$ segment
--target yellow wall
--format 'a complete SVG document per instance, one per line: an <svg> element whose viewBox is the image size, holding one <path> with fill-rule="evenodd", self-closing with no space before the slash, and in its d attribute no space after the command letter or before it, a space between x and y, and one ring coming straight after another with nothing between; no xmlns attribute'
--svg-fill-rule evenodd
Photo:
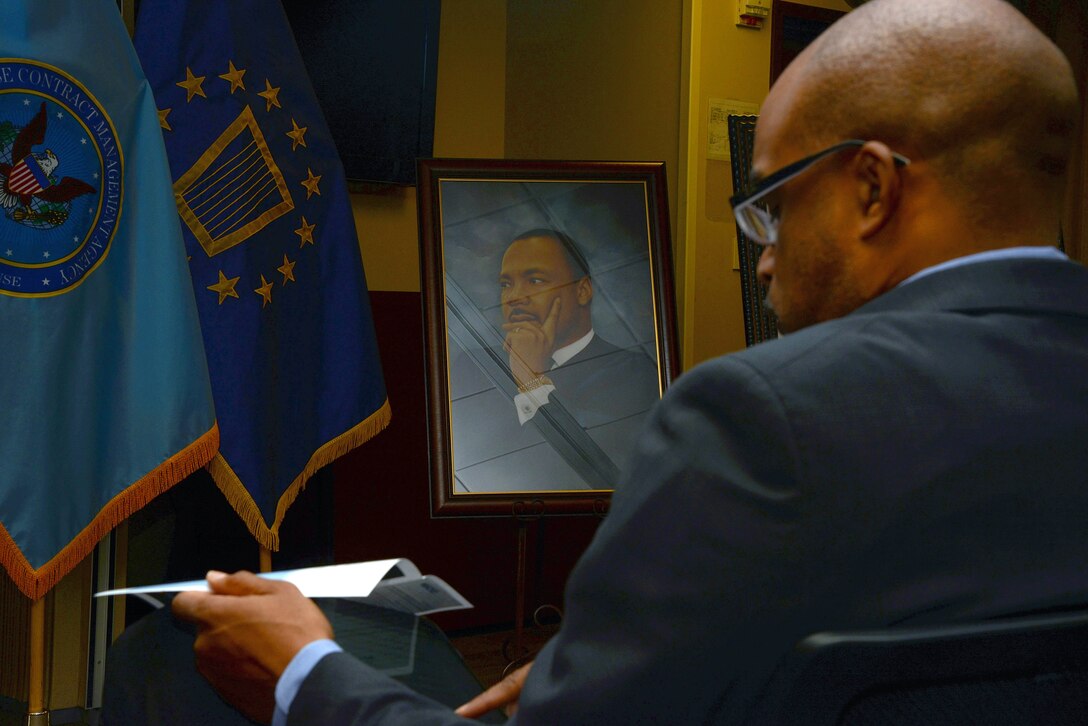
<svg viewBox="0 0 1088 726"><path fill-rule="evenodd" d="M645 161L665 161L671 222L675 221L679 136L682 0L594 0L590 3L556 2L552 0L512 0L508 3L506 130L506 158Z"/></svg>
<svg viewBox="0 0 1088 726"><path fill-rule="evenodd" d="M458 0L442 4L439 46L434 153L435 157L502 157L504 148L506 36L506 0ZM373 291L419 291L418 234L415 187L374 188L351 194L356 225L369 289Z"/></svg>
<svg viewBox="0 0 1088 726"><path fill-rule="evenodd" d="M679 137L679 89L682 0L595 0L594 4L556 3L546 0L461 0L443 3L440 28L434 152L435 157L575 159L598 160L665 160L672 216L675 221ZM419 291L416 189L374 187L351 195L370 291Z"/></svg>
<svg viewBox="0 0 1088 726"><path fill-rule="evenodd" d="M761 103L768 90L771 28L756 31L735 27L732 0L595 0L593 4L548 2L544 0L458 0L443 3L440 31L434 155L440 157L478 157L665 160L668 172L677 298L684 367L744 346L739 274L733 270L735 229L727 202L731 190L729 162L706 159L709 98L722 98ZM415 188L391 186L351 195L369 287L374 291L416 291L420 290ZM804 4L848 11L844 0L807 0Z"/></svg>
<svg viewBox="0 0 1088 726"><path fill-rule="evenodd" d="M685 315L681 323L684 369L706 359L745 347L739 273L734 271L735 228L728 199L732 192L729 162L707 158L708 114L710 98L731 99L760 104L769 90L771 25L759 31L735 26L734 3L730 0L685 0L685 30L689 33L684 53L690 64L685 82L685 126L688 142L683 151L683 177L681 184L681 235L686 239L683 281ZM803 4L845 11L850 7L843 0L807 0Z"/></svg>

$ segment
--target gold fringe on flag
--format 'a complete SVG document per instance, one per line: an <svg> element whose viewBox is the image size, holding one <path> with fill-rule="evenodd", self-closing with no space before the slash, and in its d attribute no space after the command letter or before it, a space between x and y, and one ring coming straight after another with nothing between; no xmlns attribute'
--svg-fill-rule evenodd
<svg viewBox="0 0 1088 726"><path fill-rule="evenodd" d="M212 428L184 449L169 458L112 498L83 530L56 555L40 568L33 569L5 527L0 522L0 562L20 591L33 601L43 596L90 553L102 537L127 518L174 485L207 464L219 449L219 431L216 423Z"/></svg>
<svg viewBox="0 0 1088 726"><path fill-rule="evenodd" d="M279 551L279 529L287 510L305 488L307 482L317 471L370 439L387 427L391 420L391 410L388 398L380 408L360 423L318 448L303 469L281 496L277 504L275 519L271 526L267 525L255 501L221 453L217 453L207 465L207 469L230 505L242 519L249 531L261 546L271 551Z"/></svg>

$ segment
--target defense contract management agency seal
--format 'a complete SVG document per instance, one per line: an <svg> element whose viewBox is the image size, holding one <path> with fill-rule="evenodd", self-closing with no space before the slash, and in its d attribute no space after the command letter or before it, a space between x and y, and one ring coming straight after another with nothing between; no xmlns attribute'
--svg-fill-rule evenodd
<svg viewBox="0 0 1088 726"><path fill-rule="evenodd" d="M106 258L120 217L123 195L123 157L113 124L98 101L76 80L57 68L31 60L0 58L0 294L29 297L63 294L82 282Z"/></svg>

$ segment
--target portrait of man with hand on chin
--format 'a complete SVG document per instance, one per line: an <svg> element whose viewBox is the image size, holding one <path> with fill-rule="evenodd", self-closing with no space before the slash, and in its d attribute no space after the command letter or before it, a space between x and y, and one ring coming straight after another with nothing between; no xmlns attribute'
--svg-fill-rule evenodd
<svg viewBox="0 0 1088 726"><path fill-rule="evenodd" d="M561 231L535 228L514 238L503 256L499 279L505 351L508 355L510 370L519 390L516 399L519 422L525 425L555 394L584 428L643 412L658 398L656 373L648 357L625 351L604 339L593 330L591 308L594 291L586 262L574 242Z"/></svg>
<svg viewBox="0 0 1088 726"><path fill-rule="evenodd" d="M515 492L555 492L613 490L648 411L660 398L669 368L660 360L666 304L654 297L655 245L644 185L627 182L478 181L461 179L442 183L439 264L442 280L440 321L445 327L445 367L436 375L447 376L454 494L503 494Z"/></svg>

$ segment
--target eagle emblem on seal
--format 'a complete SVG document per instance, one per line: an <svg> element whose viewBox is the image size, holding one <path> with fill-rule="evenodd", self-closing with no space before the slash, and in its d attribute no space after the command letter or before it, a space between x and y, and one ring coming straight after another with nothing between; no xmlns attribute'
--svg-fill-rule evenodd
<svg viewBox="0 0 1088 726"><path fill-rule="evenodd" d="M51 149L35 153L34 148L44 144L47 124L46 104L42 103L38 113L16 135L11 145L11 163L0 161L0 205L8 217L14 221L34 227L55 227L67 220L70 200L82 195L95 193L96 189L82 180L65 176L58 181L54 175L61 161Z"/></svg>

